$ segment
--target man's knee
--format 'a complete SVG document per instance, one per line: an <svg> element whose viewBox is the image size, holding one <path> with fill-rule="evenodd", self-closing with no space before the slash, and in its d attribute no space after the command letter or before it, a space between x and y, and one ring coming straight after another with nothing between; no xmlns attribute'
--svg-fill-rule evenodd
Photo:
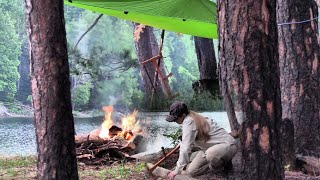
<svg viewBox="0 0 320 180"><path fill-rule="evenodd" d="M207 164L208 164L208 163L206 159L205 153L202 151L198 151L196 154L196 155L187 167L185 173L188 174L192 175L192 176L198 172L201 168L202 167Z"/></svg>
<svg viewBox="0 0 320 180"><path fill-rule="evenodd" d="M212 167L215 168L222 166L225 161L231 161L237 151L237 147L235 145L223 144L219 144L209 148L206 152L206 156L207 160Z"/></svg>

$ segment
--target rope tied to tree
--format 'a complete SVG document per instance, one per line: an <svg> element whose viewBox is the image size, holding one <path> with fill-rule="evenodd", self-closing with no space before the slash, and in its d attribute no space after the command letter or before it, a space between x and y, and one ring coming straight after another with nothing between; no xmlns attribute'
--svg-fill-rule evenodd
<svg viewBox="0 0 320 180"><path fill-rule="evenodd" d="M291 22L279 23L278 26L288 25L295 24L300 24L310 22L315 20L319 18L320 17L317 17L312 19L301 21L295 22Z"/></svg>

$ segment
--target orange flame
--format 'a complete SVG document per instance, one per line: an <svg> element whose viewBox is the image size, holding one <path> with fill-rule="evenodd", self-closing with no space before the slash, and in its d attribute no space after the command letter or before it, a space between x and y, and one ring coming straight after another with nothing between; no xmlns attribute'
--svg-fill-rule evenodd
<svg viewBox="0 0 320 180"><path fill-rule="evenodd" d="M102 108L106 113L105 118L102 124L101 130L99 134L99 137L103 139L107 139L111 138L109 136L109 130L113 124L113 122L111 116L114 109L113 106L105 106Z"/></svg>
<svg viewBox="0 0 320 180"><path fill-rule="evenodd" d="M126 117L122 118L122 131L116 136L124 138L125 140L129 140L132 139L133 135L136 133L142 132L141 131L141 127L138 120L136 118L138 114L138 110L134 110L134 111L132 114L128 114ZM99 136L100 138L105 139L105 140L110 138L109 134L109 130L112 126L113 125L113 121L111 117L113 110L113 106L106 106L102 108L106 113L104 121L103 121L101 130Z"/></svg>

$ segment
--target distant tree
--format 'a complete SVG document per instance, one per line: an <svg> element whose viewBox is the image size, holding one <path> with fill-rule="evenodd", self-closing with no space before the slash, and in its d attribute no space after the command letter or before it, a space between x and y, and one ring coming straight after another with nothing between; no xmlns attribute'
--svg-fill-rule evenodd
<svg viewBox="0 0 320 180"><path fill-rule="evenodd" d="M20 77L17 83L17 91L15 94L15 98L19 101L23 102L24 103L28 103L27 98L31 93L30 76L29 78L30 69L29 64L30 66L28 44L25 19L25 2L20 0L13 0L8 3L7 1L1 0L0 1L1 10L2 9L6 11L10 17L10 18L14 20L14 28L10 29L11 33L14 30L19 37L19 42L21 45L20 49L19 47L20 53L18 70ZM3 32L1 32L5 34L7 33ZM12 48L10 47L10 48L12 52ZM15 71L12 72L15 73Z"/></svg>
<svg viewBox="0 0 320 180"><path fill-rule="evenodd" d="M73 86L72 91L74 97L77 87L88 82L92 82L92 86L90 94L90 100L86 108L95 108L99 109L105 105L119 103L125 108L139 108L144 97L140 95L141 91L138 89L140 77L139 74L139 63L137 59L134 43L132 36L133 33L132 22L130 22L113 17L107 16L102 16L96 24L82 39L78 44L76 50L74 45L79 39L97 19L97 14L87 11L83 11L79 19L67 22L67 28L69 44L69 56Z"/></svg>
<svg viewBox="0 0 320 180"><path fill-rule="evenodd" d="M30 70L30 66L29 53L29 49L27 39L25 39L21 47L22 47L21 56L20 54L19 61L20 61L19 70L20 77L18 82L17 85L17 90L16 99L21 102L29 104L30 103L27 99L29 98L27 97L31 95Z"/></svg>
<svg viewBox="0 0 320 180"><path fill-rule="evenodd" d="M192 100L190 104L194 109L215 111L220 110L224 110L222 101L220 98L219 85L219 81L217 71L217 63L213 41L214 40L206 38L198 37L194 37L194 43L198 64L198 71L200 78L192 82L192 87L194 94Z"/></svg>
<svg viewBox="0 0 320 180"><path fill-rule="evenodd" d="M90 97L90 91L92 87L92 84L89 82L85 82L87 83L81 84L75 87L74 92L72 97L72 101L76 109L79 109L83 107L89 103Z"/></svg>
<svg viewBox="0 0 320 180"><path fill-rule="evenodd" d="M148 26L142 27L142 25L135 23L135 33L137 33L136 37L139 37L135 43L138 57L140 64L140 69L143 82L143 86L145 94L146 106L152 109L160 109L168 105L163 103L166 96L159 79L159 75L156 75L156 68L152 62L145 64L141 64L142 62L151 58L159 54L159 46L156 38L153 31L153 28ZM159 68L164 73L164 64L162 59L159 64ZM165 83L168 84L168 80L165 80Z"/></svg>
<svg viewBox="0 0 320 180"><path fill-rule="evenodd" d="M0 48L1 59L0 62L0 101L13 101L15 95L17 91L17 82L19 78L18 68L19 64L19 57L21 48L21 44L18 33L14 30L18 27L16 21L9 13L7 10L10 9L4 5L2 1L0 1L0 43L1 41Z"/></svg>
<svg viewBox="0 0 320 180"><path fill-rule="evenodd" d="M220 75L223 82L227 82L229 92L235 105L236 110L240 112L241 118L243 121L240 133L240 137L242 152L243 173L240 179L284 179L284 169L282 165L281 154L279 131L281 119L281 105L279 79L278 53L276 17L276 0L264 1L239 1L219 0L219 37Z"/></svg>
<svg viewBox="0 0 320 180"><path fill-rule="evenodd" d="M277 15L279 26L279 49L281 86L282 104L283 111L282 118L286 118L292 121L294 125L295 143L297 149L297 153L305 155L315 155L320 156L320 70L319 62L320 56L318 26L318 8L316 3L312 0L306 0L302 1L296 0L278 0L278 11ZM294 23L306 20L312 20L307 22L296 24ZM282 24L291 22L291 24Z"/></svg>
<svg viewBox="0 0 320 180"><path fill-rule="evenodd" d="M194 65L197 63L197 56L195 50L195 45L193 39L193 37L189 35L185 35L172 32L167 32L165 37L164 44L164 59L166 66L174 75L169 79L173 94L178 93L181 95L175 99L183 100L187 102L191 100L194 96L190 96L190 92L192 92L192 83L199 79L199 71L198 66Z"/></svg>
<svg viewBox="0 0 320 180"><path fill-rule="evenodd" d="M198 61L198 66L200 74L200 78L198 83L202 91L208 91L212 93L212 95L218 95L219 90L219 86L217 70L217 62L215 56L213 41L212 39L203 38L199 37L194 37L195 47L196 52Z"/></svg>
<svg viewBox="0 0 320 180"><path fill-rule="evenodd" d="M38 179L78 179L77 164L75 153L74 131L74 122L72 112L70 89L69 72L66 35L63 10L63 0L56 1L52 0L44 1L26 0L27 26L30 45L31 76L34 113L36 131L38 159Z"/></svg>

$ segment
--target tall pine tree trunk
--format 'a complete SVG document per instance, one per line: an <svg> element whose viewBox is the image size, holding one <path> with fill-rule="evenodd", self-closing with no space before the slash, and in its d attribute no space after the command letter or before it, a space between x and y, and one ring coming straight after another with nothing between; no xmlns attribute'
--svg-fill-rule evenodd
<svg viewBox="0 0 320 180"><path fill-rule="evenodd" d="M318 33L318 21L316 19L312 21L298 24L283 24L278 26L279 36L279 51L282 104L283 111L282 116L283 119L287 118L293 121L295 133L295 143L298 153L305 155L320 155L320 70L319 61L320 57L319 46L318 42L319 38ZM312 0L306 0L302 1L296 0L278 0L278 23L295 22L318 18L318 11L316 3Z"/></svg>
<svg viewBox="0 0 320 180"><path fill-rule="evenodd" d="M220 64L220 77L223 82L227 82L225 87L229 92L235 105L236 110L240 112L243 121L240 134L242 153L243 172L240 179L284 179L284 173L281 161L281 150L279 140L279 131L281 119L281 109L279 79L278 54L276 19L276 0L252 1L254 0L245 1L219 0L219 32L220 44L219 48Z"/></svg>
<svg viewBox="0 0 320 180"><path fill-rule="evenodd" d="M27 23L27 27L30 44L30 53L31 81L37 142L38 162L38 179L78 179L77 164L75 153L74 130L74 122L72 112L70 89L69 72L66 35L64 20L63 4L63 0L49 0L45 1L31 0L26 0Z"/></svg>
<svg viewBox="0 0 320 180"><path fill-rule="evenodd" d="M145 98L146 106L152 109L161 109L167 106L164 100L166 98L159 79L159 74L155 84L154 82L156 75L156 68L152 62L145 64L140 63L151 58L159 54L159 48L156 37L153 32L153 28L149 26L145 26L140 34L140 38L135 44L140 64L140 69L144 86ZM162 59L159 67L164 73L164 64ZM140 24L134 23L135 27L136 27ZM168 84L167 79L166 82ZM150 106L148 105L153 104Z"/></svg>
<svg viewBox="0 0 320 180"><path fill-rule="evenodd" d="M203 38L199 37L195 37L194 42L195 40L195 47L198 60L198 64L200 75L200 79L198 83L201 87L204 87L204 90L209 90L213 95L217 95L219 90L219 81L217 71L217 65L214 51L213 40L211 39ZM228 116L229 122L231 129L232 133L235 137L238 136L238 131L240 128L240 126L237 120L232 103L230 94L227 94L224 88L223 84L221 88L222 90L222 95L224 98L225 105ZM195 82L192 87L195 88Z"/></svg>
<svg viewBox="0 0 320 180"><path fill-rule="evenodd" d="M197 54L198 64L200 75L199 85L201 85L201 90L205 91L209 91L212 95L217 95L219 91L219 84L217 76L217 64L215 56L214 48L212 39L210 39L199 37L194 37L195 46L196 54Z"/></svg>

